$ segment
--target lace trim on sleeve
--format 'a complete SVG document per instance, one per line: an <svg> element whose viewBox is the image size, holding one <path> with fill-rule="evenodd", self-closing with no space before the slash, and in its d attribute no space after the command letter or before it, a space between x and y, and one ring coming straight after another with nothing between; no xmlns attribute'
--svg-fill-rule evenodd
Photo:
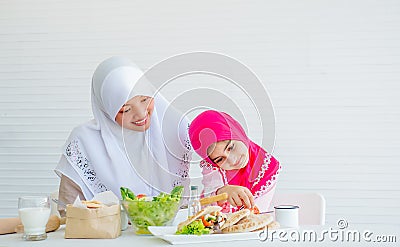
<svg viewBox="0 0 400 247"><path fill-rule="evenodd" d="M96 173L91 163L83 153L81 149L79 144L79 140L73 140L66 146L65 153L66 157L72 165L86 185L95 193L98 193L109 190L107 188L100 180L96 175Z"/></svg>
<svg viewBox="0 0 400 247"><path fill-rule="evenodd" d="M252 190L260 181L262 177L263 178L265 174L265 173L268 169L269 165L271 162L271 155L267 153L266 153L264 158L263 163L257 177L254 182L252 186Z"/></svg>
<svg viewBox="0 0 400 247"><path fill-rule="evenodd" d="M261 196L269 190L276 182L276 181L278 178L282 168L280 164L278 169L274 175L272 175L270 179L266 181L266 183L260 187L260 190L256 191L254 194L255 199Z"/></svg>
<svg viewBox="0 0 400 247"><path fill-rule="evenodd" d="M185 150L182 156L180 165L178 170L176 174L178 178L174 180L173 185L173 187L181 185L183 185L184 181L188 181L187 180L189 176L189 167L191 159L191 154L192 147L189 139L188 137L184 140ZM188 127L189 129L189 124Z"/></svg>
<svg viewBox="0 0 400 247"><path fill-rule="evenodd" d="M223 180L224 185L228 184L228 180L226 175L226 171L224 169L220 169L219 167L219 172L221 173Z"/></svg>

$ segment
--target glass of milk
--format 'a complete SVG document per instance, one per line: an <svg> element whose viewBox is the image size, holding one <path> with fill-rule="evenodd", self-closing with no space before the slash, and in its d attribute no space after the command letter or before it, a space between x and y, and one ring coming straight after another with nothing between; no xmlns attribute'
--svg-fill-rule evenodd
<svg viewBox="0 0 400 247"><path fill-rule="evenodd" d="M18 206L19 216L24 227L24 233L23 238L26 240L43 240L47 238L47 235L45 230L50 214L50 204L49 197L45 196L24 196L19 198L18 202Z"/></svg>

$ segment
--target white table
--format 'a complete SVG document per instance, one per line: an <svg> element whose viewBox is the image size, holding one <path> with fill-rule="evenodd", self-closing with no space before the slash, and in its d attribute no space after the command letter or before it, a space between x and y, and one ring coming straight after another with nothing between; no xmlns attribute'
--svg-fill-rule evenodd
<svg viewBox="0 0 400 247"><path fill-rule="evenodd" d="M26 241L22 239L22 234L18 234L0 235L0 247L28 246L59 247L98 247L103 246L134 247L147 246L145 247L160 246L201 246L214 247L257 246L308 246L312 245L323 246L376 246L376 243L363 241L359 242L349 241L350 242L332 241L327 235L325 240L321 242L300 241L294 242L290 236L284 236L283 240L287 239L287 242L279 240L277 234L275 234L275 239L271 240L270 238L264 242L257 239L241 241L231 241L204 243L200 243L180 245L172 245L162 239L149 235L136 235L131 225L116 239L64 239L65 225L55 232L48 233L48 238L43 241ZM358 226L348 226L345 230L357 230L363 233L366 229L374 233L371 237L379 235L396 235L397 243L378 244L381 246L400 246L400 225L385 225L368 227L360 225ZM320 237L322 232L331 229L338 230L338 226L324 225L326 226L302 226L298 229L294 229L287 232L289 234L294 231L304 234L305 231L312 230ZM175 225L187 218L187 211L180 209L173 223Z"/></svg>
<svg viewBox="0 0 400 247"><path fill-rule="evenodd" d="M136 235L131 227L124 231L123 231L121 236L115 239L64 239L64 227L59 228L56 232L48 233L48 238L43 241L26 241L22 239L22 234L12 234L0 236L0 247L10 246L19 246L64 247L84 247L115 246L122 247L127 246L131 247L136 246L144 246L148 247L155 246L173 246L163 240L153 236L143 236ZM177 246L209 246L216 247L223 246L227 247L244 246L314 246L377 246L377 244L372 242L368 243L364 241L358 242L349 241L351 242L332 241L328 239L322 242L310 242L308 241L294 242L290 240L286 242L282 242L278 239L272 241L268 240L264 242L258 240L232 241L208 243L199 243L187 245L174 245ZM384 244L380 243L379 246L400 246L400 226L384 225L367 228L376 234L396 235L397 241L396 243L388 243ZM299 233L307 230L313 230L319 234L324 230L328 230L330 226L326 225L327 226L303 226L298 229ZM357 230L362 231L366 230L365 227L349 227L350 230ZM332 226L332 228L336 229L338 227Z"/></svg>

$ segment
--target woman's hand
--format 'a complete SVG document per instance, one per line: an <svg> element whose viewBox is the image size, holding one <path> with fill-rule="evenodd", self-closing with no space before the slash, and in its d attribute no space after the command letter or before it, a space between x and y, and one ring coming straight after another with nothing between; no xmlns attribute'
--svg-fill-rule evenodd
<svg viewBox="0 0 400 247"><path fill-rule="evenodd" d="M243 206L247 208L251 208L255 207L254 198L252 194L248 188L242 186L230 185L226 185L218 189L216 194L227 193L228 195L228 200L231 205L239 207L243 205Z"/></svg>

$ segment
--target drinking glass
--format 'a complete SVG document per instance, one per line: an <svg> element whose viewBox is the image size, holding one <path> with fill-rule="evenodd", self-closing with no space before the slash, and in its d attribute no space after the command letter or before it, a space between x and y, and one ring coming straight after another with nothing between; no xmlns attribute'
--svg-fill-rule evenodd
<svg viewBox="0 0 400 247"><path fill-rule="evenodd" d="M24 196L19 198L18 203L18 208L19 216L24 227L24 231L23 238L26 240L43 240L47 238L47 235L45 230L50 214L50 202L48 196Z"/></svg>

